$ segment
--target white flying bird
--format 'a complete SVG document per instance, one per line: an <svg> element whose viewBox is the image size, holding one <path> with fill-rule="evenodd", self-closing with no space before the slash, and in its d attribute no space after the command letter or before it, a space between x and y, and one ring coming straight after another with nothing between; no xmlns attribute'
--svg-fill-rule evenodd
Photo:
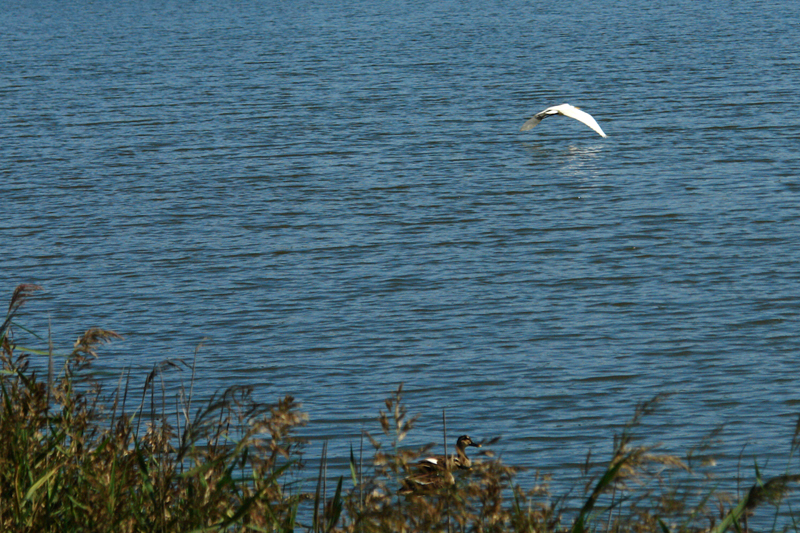
<svg viewBox="0 0 800 533"><path fill-rule="evenodd" d="M531 129L541 122L545 117L556 115L563 115L577 120L588 126L603 137L607 136L592 116L576 107L566 103L556 106L550 107L536 114L522 125L520 131L526 131Z"/></svg>

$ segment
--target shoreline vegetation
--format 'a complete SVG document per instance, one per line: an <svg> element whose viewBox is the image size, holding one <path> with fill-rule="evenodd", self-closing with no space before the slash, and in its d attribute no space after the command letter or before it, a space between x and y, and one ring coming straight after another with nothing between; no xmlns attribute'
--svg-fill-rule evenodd
<svg viewBox="0 0 800 533"><path fill-rule="evenodd" d="M130 390L130 376L109 394L92 378L91 363L101 345L121 337L112 331L92 328L79 338L70 354L54 355L51 341L45 351L16 346L13 329L27 330L15 320L19 310L40 287L24 283L15 289L0 331L0 393L0 530L17 532L140 531L177 532L245 531L250 532L537 532L657 532L661 533L747 531L754 514L773 531L799 529L795 515L781 503L784 495L800 481L800 475L790 473L762 480L758 467L740 495L718 492L719 480L703 475L702 460L707 450L692 449L683 457L659 453L657 447L637 444L636 428L658 406L660 396L640 405L615 440L611 457L594 463L587 454L583 485L562 496L551 495L548 476L534 475L534 487L522 488L515 479L520 470L487 453L473 459L471 467L432 473L444 482L428 483L418 490L401 490L418 470L418 461L429 455L431 446L412 449L401 444L415 425L402 400L402 386L387 399L373 434L365 434L360 450L349 452L349 475L340 476L328 487L326 444L319 458L308 458L296 431L308 422L298 403L289 395L272 404L256 403L250 387L230 387L202 403L193 399L194 365L168 360L148 374L143 390ZM191 382L175 397L166 397L163 373L172 366L185 366L193 372ZM46 372L33 370L29 363L32 355L48 358ZM800 445L800 421L791 440L790 465Z"/></svg>

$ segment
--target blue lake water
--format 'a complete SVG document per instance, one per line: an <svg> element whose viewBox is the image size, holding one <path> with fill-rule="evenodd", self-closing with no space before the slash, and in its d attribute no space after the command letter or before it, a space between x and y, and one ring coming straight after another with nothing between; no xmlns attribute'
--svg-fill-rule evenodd
<svg viewBox="0 0 800 533"><path fill-rule="evenodd" d="M507 462L570 478L590 449L601 458L636 404L658 393L672 394L647 422L647 433L671 451L684 451L722 424L718 475L735 474L741 450L782 473L799 409L800 252L800 3L675 2L669 7L647 2L346 2L199 1L195 2L5 0L0 8L0 173L4 208L0 228L0 293L8 297L19 282L37 283L46 288L18 320L44 335L50 322L57 348L63 350L90 325L113 329L126 338L104 348L96 369L113 383L129 365L143 377L158 360L198 356L198 391L204 395L233 384L252 384L265 401L293 393L309 414L310 457L328 437L331 455L344 459L363 430L379 430L374 420L386 397L403 382L410 411L421 416L410 443L439 441L443 409L450 434L503 438L494 448ZM535 112L566 101L593 114L608 135L607 140L565 116L549 118L527 133L518 129Z"/></svg>

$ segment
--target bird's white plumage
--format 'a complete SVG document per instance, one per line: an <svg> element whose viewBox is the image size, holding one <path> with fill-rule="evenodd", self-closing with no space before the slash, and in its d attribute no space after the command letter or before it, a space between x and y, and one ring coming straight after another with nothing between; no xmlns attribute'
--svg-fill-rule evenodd
<svg viewBox="0 0 800 533"><path fill-rule="evenodd" d="M520 131L526 131L531 129L537 125L546 117L560 114L577 120L585 124L603 137L608 137L592 116L576 107L566 103L556 106L550 107L538 113L523 124Z"/></svg>

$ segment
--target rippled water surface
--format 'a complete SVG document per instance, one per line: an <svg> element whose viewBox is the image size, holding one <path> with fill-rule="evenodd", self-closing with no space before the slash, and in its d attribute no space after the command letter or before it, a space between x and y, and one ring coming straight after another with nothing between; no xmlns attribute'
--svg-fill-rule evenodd
<svg viewBox="0 0 800 533"><path fill-rule="evenodd" d="M126 338L104 349L97 369L114 380L125 366L145 373L164 358L191 358L199 342L198 386L203 395L232 384L254 384L263 400L293 393L311 415L310 437L331 437L331 452L343 455L364 429L373 430L382 402L402 381L411 412L422 416L412 442L438 441L444 408L450 434L470 433L475 439L503 436L496 448L510 463L575 474L589 448L601 456L636 404L660 392L673 393L648 422L652 436L672 450L685 450L723 423L720 469L734 469L742 448L782 471L799 407L800 216L800 3L678 2L671 8L647 2L360 2L184 1L63 2L6 0L1 7L0 162L4 206L0 231L0 291L8 297L18 282L36 282L46 289L19 320L44 335L49 320L61 350L90 325L114 329ZM551 117L528 133L517 130L532 113L567 101L592 113L610 137L603 139L577 121Z"/></svg>

